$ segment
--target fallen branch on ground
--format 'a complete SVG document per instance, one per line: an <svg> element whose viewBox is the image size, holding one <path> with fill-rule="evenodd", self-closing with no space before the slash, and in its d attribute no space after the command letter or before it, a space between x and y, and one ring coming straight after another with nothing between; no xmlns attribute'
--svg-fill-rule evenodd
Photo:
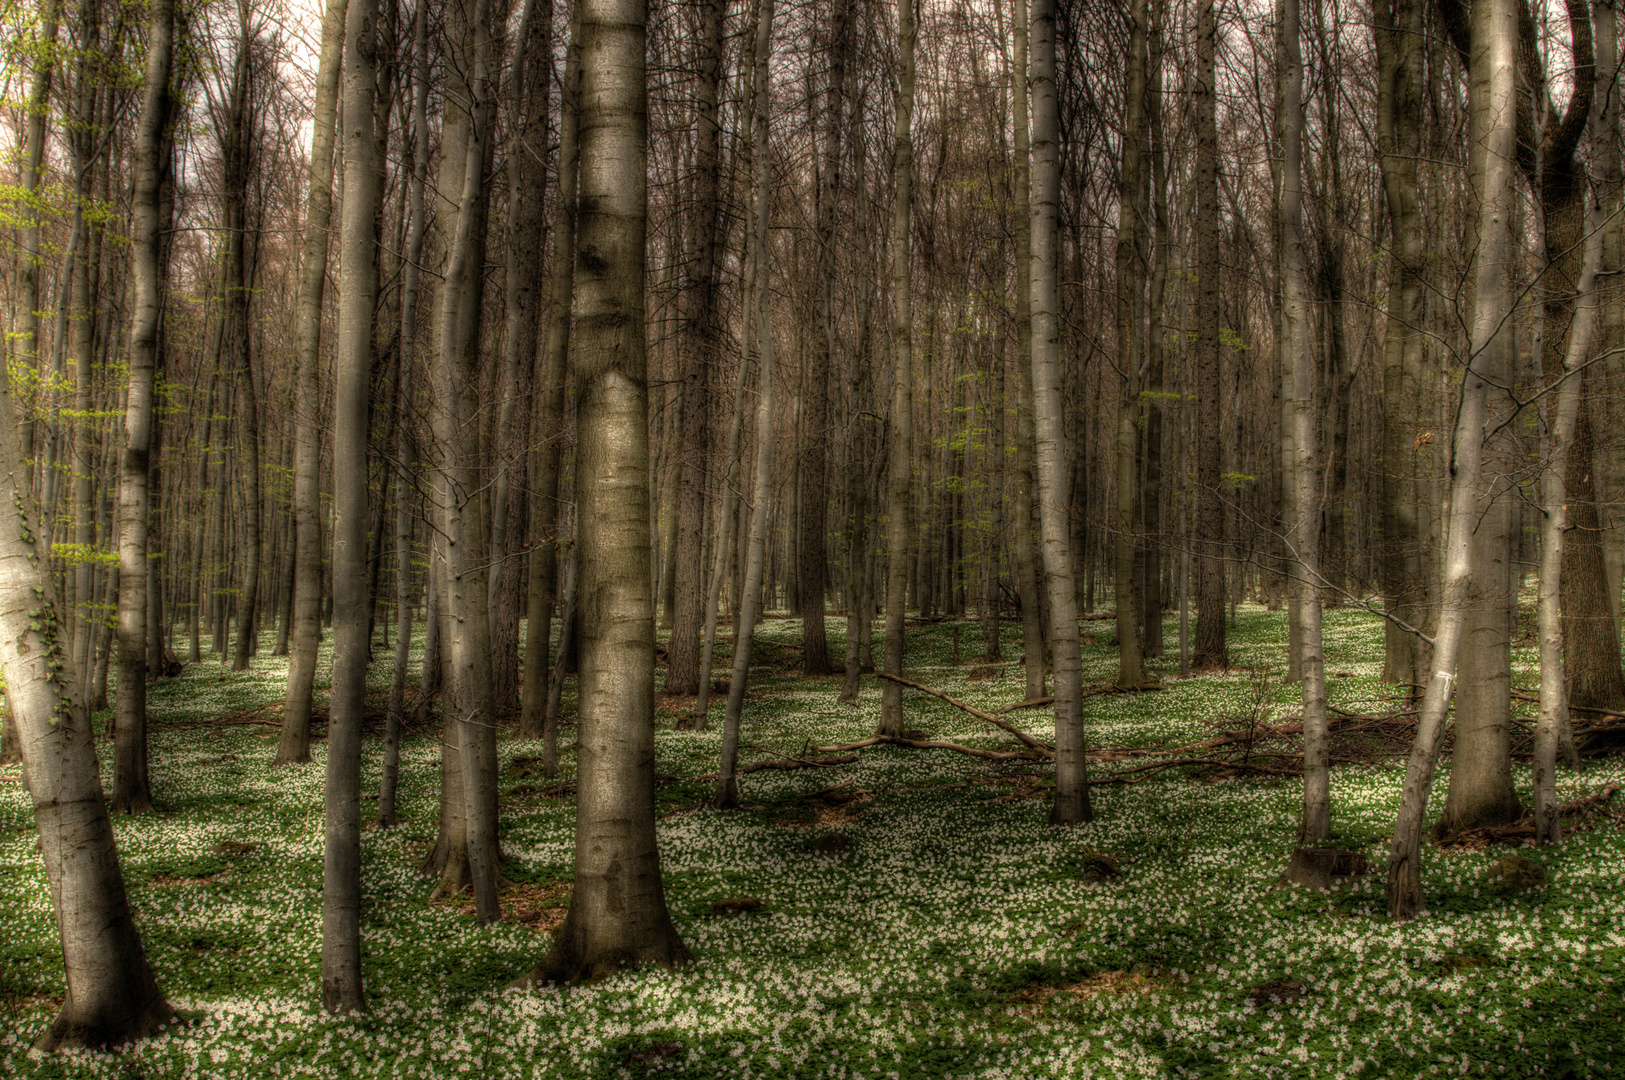
<svg viewBox="0 0 1625 1080"><path fill-rule="evenodd" d="M1052 756L1054 751L1053 747L1041 742L1025 732L994 715L963 702L947 694L924 685L881 671L879 677L898 684L927 694L944 701L958 709L1006 732L1028 747Z"/></svg>

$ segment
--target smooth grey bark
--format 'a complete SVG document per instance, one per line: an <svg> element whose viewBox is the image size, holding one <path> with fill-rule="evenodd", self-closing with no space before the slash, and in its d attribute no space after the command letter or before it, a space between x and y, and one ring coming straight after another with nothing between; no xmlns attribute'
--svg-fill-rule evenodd
<svg viewBox="0 0 1625 1080"><path fill-rule="evenodd" d="M175 16L172 0L154 0L149 10L149 41L142 106L134 150L135 173L131 204L130 285L132 304L123 448L119 489L118 677L116 690L114 812L136 814L150 810L152 799L147 764L146 690L147 577L149 514L148 470L153 424L155 374L163 279L160 196L165 144L164 129L170 114L170 82Z"/></svg>
<svg viewBox="0 0 1625 1080"><path fill-rule="evenodd" d="M173 1016L147 963L127 899L108 807L104 801L92 729L78 676L65 652L63 635L68 614L59 605L49 568L50 539L30 492L19 426L0 423L0 475L7 490L0 497L0 668L3 672L9 718L15 724L69 986L61 1011L35 1044L39 1050L115 1047L159 1031ZM16 407L9 380L0 373L0 413ZM154 3L154 30L169 26L167 0Z"/></svg>
<svg viewBox="0 0 1625 1080"><path fill-rule="evenodd" d="M496 876L495 721L485 567L487 551L483 505L484 488L478 467L477 381L480 262L486 149L491 119L488 2L477 0L469 20L474 39L469 84L472 113L467 131L459 212L450 246L440 315L439 354L433 377L434 400L431 413L438 463L437 506L443 564L443 619L452 630L444 635L450 696L443 747L443 806L461 797L460 814L454 810L448 820L464 827L446 836L447 815L443 811L440 843L446 855L438 891L455 892L464 881L472 884L481 923L500 918Z"/></svg>
<svg viewBox="0 0 1625 1080"><path fill-rule="evenodd" d="M27 116L20 185L26 195L14 319L13 339L9 351L37 383L40 328L40 282L41 264L39 215L33 201L40 183L50 107L51 88L54 76L59 19L59 0L43 0L40 10L42 36L36 47L41 51L26 105ZM27 463L34 455L34 424L27 396L19 396L13 401L17 408L16 422L22 427L22 460Z"/></svg>
<svg viewBox="0 0 1625 1080"><path fill-rule="evenodd" d="M744 697L756 624L761 602L773 462L775 358L771 309L771 253L768 244L771 221L770 64L775 0L759 0L756 29L753 80L752 161L754 170L753 245L757 256L753 320L759 367L755 464L746 559L738 628L736 632L719 767L719 780L713 804L721 810L738 806L737 755Z"/></svg>
<svg viewBox="0 0 1625 1080"><path fill-rule="evenodd" d="M668 967L690 959L666 908L656 841L653 770L654 609L649 558L649 478L644 285L647 201L646 0L580 0L582 93L577 347L578 415L577 484L581 629L574 885L570 907L547 958L524 981L568 982L605 975L630 966L653 963Z"/></svg>
<svg viewBox="0 0 1625 1080"><path fill-rule="evenodd" d="M1082 718L1081 651L1068 506L1069 482L1060 380L1061 330L1060 326L1058 228L1060 187L1059 126L1056 74L1056 0L1038 0L1032 6L1032 208L1032 381L1036 469L1054 682L1056 792L1049 823L1072 826L1092 820Z"/></svg>
<svg viewBox="0 0 1625 1080"><path fill-rule="evenodd" d="M721 156L719 114L723 40L723 0L699 0L700 37L696 59L696 129L692 213L689 230L692 245L691 272L681 295L682 312L679 333L681 377L675 525L672 628L664 693L671 694L700 694L703 605L707 592L703 564L706 482L711 439L710 381L720 361L722 333L718 309L721 252L719 242Z"/></svg>
<svg viewBox="0 0 1625 1080"><path fill-rule="evenodd" d="M234 671L247 670L257 639L257 617L261 555L263 547L261 501L258 395L254 379L250 317L250 273L247 265L249 164L256 122L250 84L253 77L252 44L245 5L240 5L238 39L232 80L226 105L225 130L221 134L222 181L226 243L223 290L225 322L230 338L229 361L239 404L238 446L243 477L242 580L237 594L236 637L231 666ZM149 585L149 672L154 668L153 602L159 594ZM154 458L162 440L153 442Z"/></svg>
<svg viewBox="0 0 1625 1080"><path fill-rule="evenodd" d="M1027 0L1015 0L1013 8L1014 55L1011 67L1014 120L1014 192L1013 201L1016 296L1016 413L1013 515L1017 592L1022 611L1025 685L1025 700L1043 697L1048 666L1046 641L1038 592L1039 556L1034 528L1033 481L1033 404L1031 359L1033 352L1031 253L1032 234L1027 225L1031 216L1031 168L1028 69L1029 18Z"/></svg>
<svg viewBox="0 0 1625 1080"><path fill-rule="evenodd" d="M894 195L892 233L894 315L892 331L893 390L891 401L888 506L888 565L883 653L884 673L902 677L905 646L905 595L912 522L913 448L912 355L913 351L912 260L913 162L912 122L915 86L915 46L917 29L913 0L897 0L899 27L899 85L893 153ZM902 706L902 686L889 678L882 683L882 707L878 732L885 735L900 736L905 728Z"/></svg>
<svg viewBox="0 0 1625 1080"><path fill-rule="evenodd" d="M709 730L708 713L721 592L727 570L732 526L737 506L736 484L738 480L737 461L740 451L748 376L748 364L742 362L736 387L723 482L723 499L705 605L705 627L695 708L691 717L679 721L678 729L704 731Z"/></svg>
<svg viewBox="0 0 1625 1080"><path fill-rule="evenodd" d="M310 761L310 714L321 627L322 568L319 478L321 433L320 348L332 205L334 143L339 80L345 32L346 0L329 0L324 17L313 114L313 143L309 168L306 224L300 262L296 307L293 424L294 451L292 505L295 533L292 629L287 690L275 765ZM410 259L407 272L414 275L417 259Z"/></svg>
<svg viewBox="0 0 1625 1080"><path fill-rule="evenodd" d="M1415 741L1409 756L1389 857L1387 896L1390 917L1407 920L1423 912L1420 854L1424 816L1451 695L1452 683L1468 615L1473 574L1473 524L1478 511L1490 388L1483 375L1493 353L1513 331L1507 325L1513 302L1508 282L1508 262L1512 254L1511 222L1515 211L1515 169L1517 12L1514 0L1476 0L1472 7L1472 59L1470 83L1469 179L1478 196L1476 238L1471 270L1470 346L1452 442L1454 456L1441 589L1440 619L1434 642L1433 670L1424 694Z"/></svg>
<svg viewBox="0 0 1625 1080"><path fill-rule="evenodd" d="M1111 444L1116 484L1112 540L1119 669L1117 684L1128 688L1146 682L1142 654L1139 584L1136 573L1136 509L1141 497L1138 454L1140 440L1143 295L1148 270L1144 237L1147 213L1145 176L1147 128L1148 0L1134 0L1128 11L1131 25L1126 76L1126 114L1123 127L1115 260L1116 280L1115 310L1120 386L1114 438Z"/></svg>
<svg viewBox="0 0 1625 1080"><path fill-rule="evenodd" d="M1603 256L1604 232L1595 207L1591 213L1578 289L1576 316L1570 329L1562 372L1539 372L1548 387L1556 386L1555 401L1542 402L1540 497L1541 523L1537 611L1540 682L1532 777L1535 800L1535 842L1543 846L1562 843L1555 776L1560 737L1569 724L1563 645L1564 629L1561 608L1561 581L1568 513L1566 475L1584 384L1582 368L1591 358L1593 337L1598 323L1597 272Z"/></svg>
<svg viewBox="0 0 1625 1080"><path fill-rule="evenodd" d="M1378 137L1384 189L1390 218L1389 295L1383 353L1383 389L1382 584L1385 610L1415 627L1424 623L1427 596L1423 570L1416 443L1425 356L1425 283L1422 277L1428 238L1422 217L1419 160L1422 154L1421 124L1423 115L1424 6L1421 0L1379 0L1373 26L1378 66ZM1419 689L1426 681L1426 643L1391 619L1385 622L1384 681Z"/></svg>
<svg viewBox="0 0 1625 1080"><path fill-rule="evenodd" d="M407 193L407 219L400 314L401 330L396 409L398 418L406 416L407 399L415 377L421 280L420 264L425 232L425 192L429 155L427 110L428 88L427 5L420 5L414 18L412 73L413 97L411 109L412 166ZM378 822L380 828L396 825L396 798L398 783L400 730L405 721L404 698L413 622L410 586L413 524L409 506L411 487L407 465L414 446L406 423L398 423L395 435L396 474L395 497L396 589L397 634L387 710L385 755L380 783ZM424 670L437 661L425 651ZM426 592L431 585L425 574Z"/></svg>
<svg viewBox="0 0 1625 1080"><path fill-rule="evenodd" d="M555 590L559 581L559 547L556 536L563 437L562 430L576 253L575 231L578 178L578 143L580 68L575 21L572 17L564 80L561 88L557 207L553 225L554 246L548 326L541 361L535 379L540 405L535 429L541 445L531 454L532 540L527 587L528 593L524 686L519 732L520 738L544 738L552 683L549 670L549 649Z"/></svg>
<svg viewBox="0 0 1625 1080"><path fill-rule="evenodd" d="M1330 763L1325 676L1322 648L1319 544L1320 504L1317 498L1316 375L1310 312L1310 296L1303 226L1303 149L1305 132L1299 0L1277 0L1277 66L1282 164L1279 205L1281 245L1282 398L1289 404L1292 425L1290 482L1294 490L1293 517L1289 519L1292 554L1289 567L1300 608L1300 663L1304 761L1304 793L1298 840L1299 847L1315 847L1330 835Z"/></svg>
<svg viewBox="0 0 1625 1080"><path fill-rule="evenodd" d="M375 258L379 193L373 106L376 90L377 0L350 0L346 14L343 77L344 109L343 199L340 226L340 301L335 355L333 545L334 653L326 770L322 940L322 998L329 1013L348 1014L366 1012L360 949L360 748L369 651L367 537L369 517L367 475L369 383L373 357L372 324L378 285Z"/></svg>
<svg viewBox="0 0 1625 1080"><path fill-rule="evenodd" d="M522 562L509 558L510 492L518 459L530 457L514 450L514 426L521 365L535 366L538 334L537 312L547 184L548 107L551 81L552 0L525 0L514 43L509 79L511 142L506 155L509 211L505 295L506 324L494 453L497 470L493 483L487 605L490 640L501 647L501 603L505 590L517 589ZM495 660L498 698L506 707L517 658L511 652Z"/></svg>

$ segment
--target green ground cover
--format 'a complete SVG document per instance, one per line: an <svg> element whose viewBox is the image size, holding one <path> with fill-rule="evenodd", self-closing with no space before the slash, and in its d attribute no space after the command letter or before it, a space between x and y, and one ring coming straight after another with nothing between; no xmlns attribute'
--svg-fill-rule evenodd
<svg viewBox="0 0 1625 1080"><path fill-rule="evenodd" d="M481 928L454 904L432 904L415 867L434 835L438 739L418 733L402 748L401 828L363 836L367 1018L332 1020L319 1010L322 742L311 766L272 771L273 729L216 722L278 701L286 665L265 656L245 675L206 662L152 688L154 814L116 824L125 874L157 979L187 1022L119 1056L38 1057L28 1049L65 990L49 901L17 767L0 772L0 1076L215 1077L379 1076L780 1077L1589 1076L1625 1073L1625 828L1604 817L1557 849L1522 851L1545 865L1547 887L1516 895L1493 889L1484 872L1509 849L1423 852L1429 915L1402 927L1384 917L1380 876L1331 895L1275 886L1292 845L1301 790L1296 779L1194 777L1179 770L1095 790L1096 823L1070 832L1048 827L1044 771L1026 763L995 767L951 752L871 748L857 764L829 770L755 773L742 780L746 809L724 814L701 808L708 784L663 782L660 836L670 907L697 963L676 972L635 972L589 987L505 992L548 948L543 928L567 900L573 809L525 771L540 745L503 739L503 842L527 920ZM1295 689L1280 685L1285 617L1243 607L1230 674L1175 680L1170 662L1151 662L1167 691L1089 699L1090 745L1141 747L1195 742L1256 715L1272 723L1293 709ZM763 646L745 726L745 760L868 736L880 707L872 683L857 708L835 704L839 679L799 680L781 669L788 652ZM1338 765L1333 780L1335 841L1381 865L1398 795L1400 762ZM1325 635L1333 701L1364 712L1379 709L1381 628L1368 614L1329 611ZM948 625L913 632L910 675L984 708L1020 697L1019 667L952 666ZM657 769L670 778L712 772L721 735L678 733L662 714ZM994 746L1004 737L936 700L910 695L910 726L971 745ZM1612 759L1559 779L1564 800L1625 780L1625 762ZM1085 678L1115 675L1109 624L1086 624ZM363 791L376 792L382 745L367 739ZM797 622L769 620L764 640L796 641ZM1533 687L1532 650L1521 649L1517 682ZM1035 734L1049 734L1047 715L1013 714ZM979 629L964 625L963 653L978 649ZM1527 767L1514 775L1528 801Z"/></svg>

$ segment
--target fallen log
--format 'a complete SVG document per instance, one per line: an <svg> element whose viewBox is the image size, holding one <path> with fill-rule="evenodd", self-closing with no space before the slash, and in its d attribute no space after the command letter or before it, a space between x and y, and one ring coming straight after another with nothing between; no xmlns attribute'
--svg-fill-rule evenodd
<svg viewBox="0 0 1625 1080"><path fill-rule="evenodd" d="M947 694L924 685L881 671L879 677L898 684L927 694L944 701L958 709L1006 732L1030 748L1052 756L1054 747L1041 742L1025 732L994 715L963 702Z"/></svg>
<svg viewBox="0 0 1625 1080"><path fill-rule="evenodd" d="M762 752L775 755L777 760L760 760L740 767L737 771L741 774L765 770L791 770L805 768L826 768L855 763L859 760L859 755L854 754L816 759L793 758L762 747L749 747Z"/></svg>
<svg viewBox="0 0 1625 1080"><path fill-rule="evenodd" d="M924 740L890 736L878 735L857 742L829 747L814 747L814 753L841 753L883 744L898 745L916 749L944 749L987 760L1000 762L1022 760L1048 761L1053 753L1040 746L1030 750L1014 751L995 751L967 746L946 740Z"/></svg>

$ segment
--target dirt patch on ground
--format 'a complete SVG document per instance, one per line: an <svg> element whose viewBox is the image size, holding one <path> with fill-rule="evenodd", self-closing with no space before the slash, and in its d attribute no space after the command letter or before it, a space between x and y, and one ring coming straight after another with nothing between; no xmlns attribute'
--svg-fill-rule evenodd
<svg viewBox="0 0 1625 1080"><path fill-rule="evenodd" d="M568 909L573 889L573 882L559 881L542 884L528 883L515 883L503 889L498 897L504 921L526 926L540 933L549 934L563 922ZM466 891L437 903L443 903L459 914L470 915L475 914L475 903L471 894Z"/></svg>
<svg viewBox="0 0 1625 1080"><path fill-rule="evenodd" d="M1145 974L1127 971L1095 972L1079 980L1049 985L1027 987L1013 994L1011 1000L1016 1006L1012 1011L1016 1014L1029 1017L1041 1017L1049 1004L1068 1004L1076 1001L1092 999L1107 994L1148 993L1159 985Z"/></svg>

